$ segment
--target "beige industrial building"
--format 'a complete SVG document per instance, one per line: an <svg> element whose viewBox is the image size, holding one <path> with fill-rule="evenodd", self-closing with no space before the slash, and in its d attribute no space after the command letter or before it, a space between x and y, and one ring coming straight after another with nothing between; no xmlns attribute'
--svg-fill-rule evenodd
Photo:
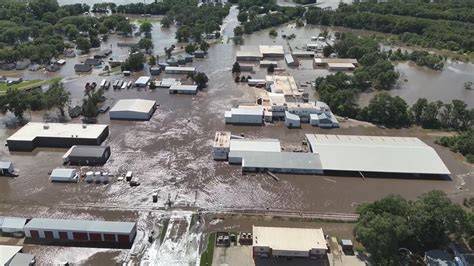
<svg viewBox="0 0 474 266"><path fill-rule="evenodd" d="M283 257L290 258L294 257L307 258L323 259L327 257L327 243L322 229L308 228L268 227L253 226L253 253L254 257Z"/></svg>
<svg viewBox="0 0 474 266"><path fill-rule="evenodd" d="M357 59L343 58L314 58L313 65L316 68L321 67L328 68L328 70L333 71L353 71L358 66L358 62Z"/></svg>

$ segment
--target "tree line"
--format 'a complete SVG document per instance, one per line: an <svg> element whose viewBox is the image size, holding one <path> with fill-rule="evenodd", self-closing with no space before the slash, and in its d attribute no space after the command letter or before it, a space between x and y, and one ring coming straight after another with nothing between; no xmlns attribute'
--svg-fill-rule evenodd
<svg viewBox="0 0 474 266"><path fill-rule="evenodd" d="M393 53L381 52L377 41L369 37L358 37L354 35L337 33L337 42L324 53L335 52L340 58L354 58L358 60L359 66L352 75L341 72L323 77L318 77L315 82L315 88L319 94L321 100L329 105L334 113L341 116L353 118L392 128L407 127L415 124L425 128L431 128L464 131L474 126L474 109L470 109L462 100L454 100L450 103L435 102L431 103L424 99L420 99L411 107L400 97L393 97L386 93L379 93L371 99L367 107L360 108L357 103L359 94L371 88L378 90L389 90L395 85L399 77L389 59L393 60L397 58L409 58L413 60L420 60L428 55L422 52L402 53L398 50ZM432 68L436 68L433 64Z"/></svg>
<svg viewBox="0 0 474 266"><path fill-rule="evenodd" d="M356 212L360 215L354 230L354 234L357 240L365 247L365 251L369 253L371 262L375 265L416 265L416 258L423 257L425 251L445 247L450 243L464 239L472 246L474 242L474 211L466 210L451 201L443 191L432 191L411 202L398 196L388 196L372 203L365 203L358 206ZM402 250L409 250L408 256L403 256Z"/></svg>
<svg viewBox="0 0 474 266"><path fill-rule="evenodd" d="M89 11L90 7L84 4L79 4L59 6L56 0L33 0L28 3L9 0L2 0L0 7L0 60L8 63L23 59L29 59L33 62L42 64L47 63L53 58L64 52L65 49L76 47L86 53L93 47L100 47L100 40L98 35L116 31L126 34L132 34L133 26L124 16L116 15L105 17L98 17L81 16L84 12Z"/></svg>
<svg viewBox="0 0 474 266"><path fill-rule="evenodd" d="M415 45L440 49L446 49L462 53L474 51L474 25L463 21L425 18L417 13L407 12L406 14L400 15L392 9L386 9L386 13L382 12L376 13L377 9L369 7L378 6L382 9L388 3L373 3L364 1L360 3L354 3L353 5L341 4L337 10L327 10L315 7L309 9L305 16L307 23L331 26L341 26L351 28L371 30L387 33L396 34L402 42ZM389 5L395 5L400 9L408 8L409 4L403 1L397 1L397 3L389 3ZM428 9L435 5L427 4L418 7ZM473 8L466 8L467 12L471 15ZM446 2L445 5L450 5L455 2Z"/></svg>
<svg viewBox="0 0 474 266"><path fill-rule="evenodd" d="M284 7L278 6L274 0L240 0L238 2L239 12L238 19L242 26L237 26L234 30L234 36L240 36L244 34L249 34L253 32L272 27L278 26L301 17L305 13L305 8L301 7Z"/></svg>
<svg viewBox="0 0 474 266"><path fill-rule="evenodd" d="M474 129L471 128L470 130L464 132L460 132L459 134L452 136L447 136L443 137L436 141L437 144L447 147L454 152L458 152L465 156L468 162L474 163ZM474 208L474 203L473 206Z"/></svg>
<svg viewBox="0 0 474 266"><path fill-rule="evenodd" d="M0 95L0 110L4 115L8 112L13 113L20 123L24 122L24 112L28 110L35 111L56 108L60 111L61 116L65 117L65 109L70 101L70 93L64 89L63 84L59 81L53 81L50 85L48 90L44 93L40 90L36 90L29 92L9 88L4 95Z"/></svg>

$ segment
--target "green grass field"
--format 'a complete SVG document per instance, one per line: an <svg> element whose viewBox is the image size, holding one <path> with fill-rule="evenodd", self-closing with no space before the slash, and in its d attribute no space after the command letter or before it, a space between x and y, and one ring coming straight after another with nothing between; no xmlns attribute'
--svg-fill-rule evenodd
<svg viewBox="0 0 474 266"><path fill-rule="evenodd" d="M202 252L200 263L200 266L210 266L212 265L214 249L215 245L216 235L216 233L214 232L209 235L208 240L207 247L203 254Z"/></svg>
<svg viewBox="0 0 474 266"><path fill-rule="evenodd" d="M5 83L0 83L0 93L5 93L9 88L14 89L20 90L24 90L44 85L51 83L55 81L59 81L63 78L58 77L50 80L30 80L24 81L18 84L13 84L9 86Z"/></svg>

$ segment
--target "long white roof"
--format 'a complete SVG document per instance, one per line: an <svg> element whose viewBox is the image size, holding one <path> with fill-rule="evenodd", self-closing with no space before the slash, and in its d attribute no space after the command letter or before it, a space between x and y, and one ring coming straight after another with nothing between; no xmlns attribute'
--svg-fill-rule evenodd
<svg viewBox="0 0 474 266"><path fill-rule="evenodd" d="M267 227L253 226L253 246L269 247L274 250L291 251L309 251L312 249L327 249L326 242L322 229L308 228L299 228L277 227Z"/></svg>
<svg viewBox="0 0 474 266"><path fill-rule="evenodd" d="M272 152L280 152L281 148L280 141L276 139L257 139L259 140L253 139L255 140L247 139L231 139L230 142L230 151L249 151Z"/></svg>
<svg viewBox="0 0 474 266"><path fill-rule="evenodd" d="M84 220L54 219L43 218L34 218L25 225L25 229L32 229L68 231L77 231L96 232L115 233L119 233L128 234L132 231L136 224L137 223L131 222L100 221Z"/></svg>
<svg viewBox="0 0 474 266"><path fill-rule="evenodd" d="M450 174L449 170L434 149L417 138L411 137L360 136L356 135L339 135L305 134L313 153L319 153L323 170L352 171L394 173L425 174Z"/></svg>
<svg viewBox="0 0 474 266"><path fill-rule="evenodd" d="M101 135L103 131L107 129L108 125L92 124L78 124L48 123L44 123L30 122L24 126L7 139L13 141L31 141L38 137L63 138L76 138L93 139L97 138Z"/></svg>
<svg viewBox="0 0 474 266"><path fill-rule="evenodd" d="M155 106L156 102L152 100L136 99L122 99L117 102L110 111L110 112L114 112L127 111L133 112L148 113Z"/></svg>

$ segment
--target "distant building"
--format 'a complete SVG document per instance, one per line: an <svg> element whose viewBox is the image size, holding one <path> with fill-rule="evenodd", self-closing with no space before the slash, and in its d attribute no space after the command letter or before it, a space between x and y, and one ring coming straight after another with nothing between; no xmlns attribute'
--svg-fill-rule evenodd
<svg viewBox="0 0 474 266"><path fill-rule="evenodd" d="M4 176L8 176L13 175L15 170L14 171L14 166L12 162L8 161L0 161L0 175Z"/></svg>
<svg viewBox="0 0 474 266"><path fill-rule="evenodd" d="M140 77L135 81L134 85L138 87L145 87L149 85L151 78L147 76L142 76Z"/></svg>
<svg viewBox="0 0 474 266"><path fill-rule="evenodd" d="M161 67L157 66L154 66L150 67L150 74L153 75L160 75L161 73Z"/></svg>
<svg viewBox="0 0 474 266"><path fill-rule="evenodd" d="M302 51L298 50L300 51L293 51L292 53L293 57L300 58L310 58L315 56L315 53L312 51Z"/></svg>
<svg viewBox="0 0 474 266"><path fill-rule="evenodd" d="M112 53L112 50L110 49L105 49L100 51L95 55L94 56L95 59L100 59L104 58L108 56Z"/></svg>
<svg viewBox="0 0 474 266"><path fill-rule="evenodd" d="M196 72L196 68L194 67L175 67L169 66L165 68L165 73L168 74L185 74L185 75L189 74L193 74Z"/></svg>
<svg viewBox="0 0 474 266"><path fill-rule="evenodd" d="M258 46L241 46L239 51L237 51L236 56L236 60L239 61L259 61L263 59L263 56Z"/></svg>
<svg viewBox="0 0 474 266"><path fill-rule="evenodd" d="M101 65L103 61L99 59L95 58L87 58L84 63L84 64L92 66L95 66L96 67Z"/></svg>
<svg viewBox="0 0 474 266"><path fill-rule="evenodd" d="M301 120L299 116L288 112L289 111L285 111L285 125L289 128L297 128L301 127Z"/></svg>
<svg viewBox="0 0 474 266"><path fill-rule="evenodd" d="M91 72L92 70L92 69L91 65L85 64L75 64L74 66L74 70L77 72L84 73Z"/></svg>
<svg viewBox="0 0 474 266"><path fill-rule="evenodd" d="M106 163L111 154L110 147L108 146L101 146L79 145L74 145L67 151L63 157L63 162L66 164L76 165L83 166L87 166L102 165Z"/></svg>
<svg viewBox="0 0 474 266"><path fill-rule="evenodd" d="M149 120L152 116L156 109L156 102L151 100L135 99L122 99L117 102L109 111L110 119L125 120Z"/></svg>
<svg viewBox="0 0 474 266"><path fill-rule="evenodd" d="M322 229L304 228L267 227L253 226L253 253L254 257L289 257L315 258L322 259L327 258L327 243Z"/></svg>
<svg viewBox="0 0 474 266"><path fill-rule="evenodd" d="M288 66L293 67L298 67L299 65L298 59L293 57L293 55L291 54L285 54L285 61Z"/></svg>
<svg viewBox="0 0 474 266"><path fill-rule="evenodd" d="M206 53L205 52L201 50L198 50L193 53L193 54L195 58L204 58Z"/></svg>
<svg viewBox="0 0 474 266"><path fill-rule="evenodd" d="M343 58L314 58L313 64L315 68L320 67L326 67L330 70L335 71L351 71L355 69L358 65L358 63L357 59Z"/></svg>
<svg viewBox="0 0 474 266"><path fill-rule="evenodd" d="M317 126L321 128L338 128L339 124L335 116L330 112L325 111L325 112L318 113L314 114L310 114L310 124L313 126Z"/></svg>
<svg viewBox="0 0 474 266"><path fill-rule="evenodd" d="M250 106L243 108L242 107L236 108L231 108L231 110L225 112L225 124L244 124L263 125L263 108L259 106Z"/></svg>
<svg viewBox="0 0 474 266"><path fill-rule="evenodd" d="M107 125L93 124L79 124L47 123L29 122L7 139L7 144L10 151L30 151L38 147L48 147L69 148L75 145L100 145L105 140L109 133L109 129Z"/></svg>
<svg viewBox="0 0 474 266"><path fill-rule="evenodd" d="M173 78L165 78L160 81L158 81L156 85L157 85L158 88L169 88L174 85L180 85L181 83L181 82Z"/></svg>
<svg viewBox="0 0 474 266"><path fill-rule="evenodd" d="M171 94L188 94L193 95L197 94L197 85L184 85L176 84L171 86L170 85L169 92Z"/></svg>
<svg viewBox="0 0 474 266"><path fill-rule="evenodd" d="M279 45L260 45L259 48L260 51L264 58L265 57L274 57L283 58L285 54L283 46Z"/></svg>

